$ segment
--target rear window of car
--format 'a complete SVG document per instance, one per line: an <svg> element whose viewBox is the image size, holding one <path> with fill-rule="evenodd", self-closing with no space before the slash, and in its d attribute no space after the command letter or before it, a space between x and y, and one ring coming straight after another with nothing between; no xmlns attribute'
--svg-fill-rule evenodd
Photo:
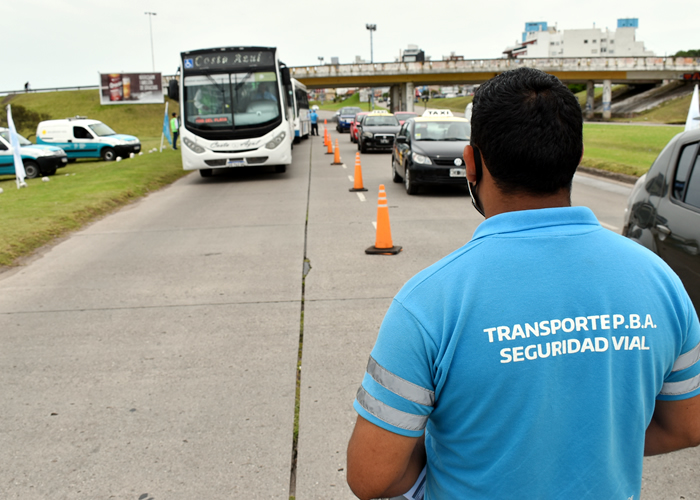
<svg viewBox="0 0 700 500"><path fill-rule="evenodd" d="M471 131L469 123L463 122L437 121L435 122L421 122L415 124L414 133L414 139L419 141L423 140L428 141L467 141L470 139Z"/></svg>
<svg viewBox="0 0 700 500"><path fill-rule="evenodd" d="M392 116L369 116L363 121L363 125L370 126L398 126L400 125L396 117Z"/></svg>
<svg viewBox="0 0 700 500"><path fill-rule="evenodd" d="M694 207L700 208L700 143L690 143L683 147L679 159L674 178L672 195L675 199L688 204Z"/></svg>
<svg viewBox="0 0 700 500"><path fill-rule="evenodd" d="M340 112L341 115L353 115L353 116L362 111L361 108L357 107L348 107L346 108L342 108Z"/></svg>

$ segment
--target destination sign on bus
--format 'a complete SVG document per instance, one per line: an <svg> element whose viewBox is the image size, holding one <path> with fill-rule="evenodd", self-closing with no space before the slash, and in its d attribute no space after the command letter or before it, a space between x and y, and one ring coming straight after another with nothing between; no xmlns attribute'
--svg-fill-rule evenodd
<svg viewBox="0 0 700 500"><path fill-rule="evenodd" d="M230 116L198 116L194 118L194 123L201 125L204 124L219 124L223 123L226 124L230 124L231 120Z"/></svg>
<svg viewBox="0 0 700 500"><path fill-rule="evenodd" d="M230 69L265 66L274 66L274 53L270 51L257 50L253 51L240 51L219 51L207 53L196 54L183 54L183 64L184 70L201 70Z"/></svg>

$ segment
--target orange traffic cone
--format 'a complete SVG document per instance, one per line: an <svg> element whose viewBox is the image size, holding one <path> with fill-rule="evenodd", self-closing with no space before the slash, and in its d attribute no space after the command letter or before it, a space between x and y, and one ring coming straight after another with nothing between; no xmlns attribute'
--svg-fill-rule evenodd
<svg viewBox="0 0 700 500"><path fill-rule="evenodd" d="M324 146L328 146L328 145L330 141L330 136L327 130L327 129L324 128Z"/></svg>
<svg viewBox="0 0 700 500"><path fill-rule="evenodd" d="M372 254L395 255L401 251L402 247L393 245L391 234L388 207L385 190L383 183L379 188L376 235L375 245L366 249L365 254Z"/></svg>
<svg viewBox="0 0 700 500"><path fill-rule="evenodd" d="M329 134L327 145L327 150L325 154L333 154L333 147L332 140Z"/></svg>
<svg viewBox="0 0 700 500"><path fill-rule="evenodd" d="M350 192L367 191L363 186L362 174L361 165L360 154L358 151L356 154L355 164L354 179L354 187L349 189Z"/></svg>
<svg viewBox="0 0 700 500"><path fill-rule="evenodd" d="M338 140L337 138L336 141L334 153L334 159L333 163L330 164L332 165L342 165L339 149Z"/></svg>

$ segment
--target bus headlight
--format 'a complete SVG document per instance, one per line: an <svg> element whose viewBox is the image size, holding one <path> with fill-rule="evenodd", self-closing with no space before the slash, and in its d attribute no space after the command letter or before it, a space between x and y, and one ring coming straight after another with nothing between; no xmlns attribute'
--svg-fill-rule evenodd
<svg viewBox="0 0 700 500"><path fill-rule="evenodd" d="M281 132L266 144L266 148L269 149L274 149L280 145L284 139L286 135L284 131Z"/></svg>
<svg viewBox="0 0 700 500"><path fill-rule="evenodd" d="M182 141L189 149L198 154L201 154L205 152L205 149L201 146L200 146L188 138L184 137L183 136Z"/></svg>

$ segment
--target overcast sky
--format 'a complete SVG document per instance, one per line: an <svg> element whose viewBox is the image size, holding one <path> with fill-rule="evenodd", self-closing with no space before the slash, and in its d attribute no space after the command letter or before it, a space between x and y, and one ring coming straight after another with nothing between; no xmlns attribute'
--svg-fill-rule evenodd
<svg viewBox="0 0 700 500"><path fill-rule="evenodd" d="M173 75L178 67L180 51L215 47L253 45L278 47L281 59L290 66L318 64L318 57L338 57L341 63L354 63L355 55L370 60L370 36L364 25L370 23L378 25L374 37L374 61L390 62L409 44L417 45L436 61L453 52L468 59L500 58L503 49L519 40L526 21L543 21L562 30L595 27L615 29L617 18L637 17L640 21L636 37L658 56L670 55L679 50L700 49L700 0L648 0L626 1L592 0L569 2L541 0L493 2L442 1L312 0L197 0L122 0L118 1L78 0L15 0L2 3L0 91L20 89L28 80L32 88L97 85L99 72L148 72L153 70L148 11L157 13L152 18L155 71Z"/></svg>

